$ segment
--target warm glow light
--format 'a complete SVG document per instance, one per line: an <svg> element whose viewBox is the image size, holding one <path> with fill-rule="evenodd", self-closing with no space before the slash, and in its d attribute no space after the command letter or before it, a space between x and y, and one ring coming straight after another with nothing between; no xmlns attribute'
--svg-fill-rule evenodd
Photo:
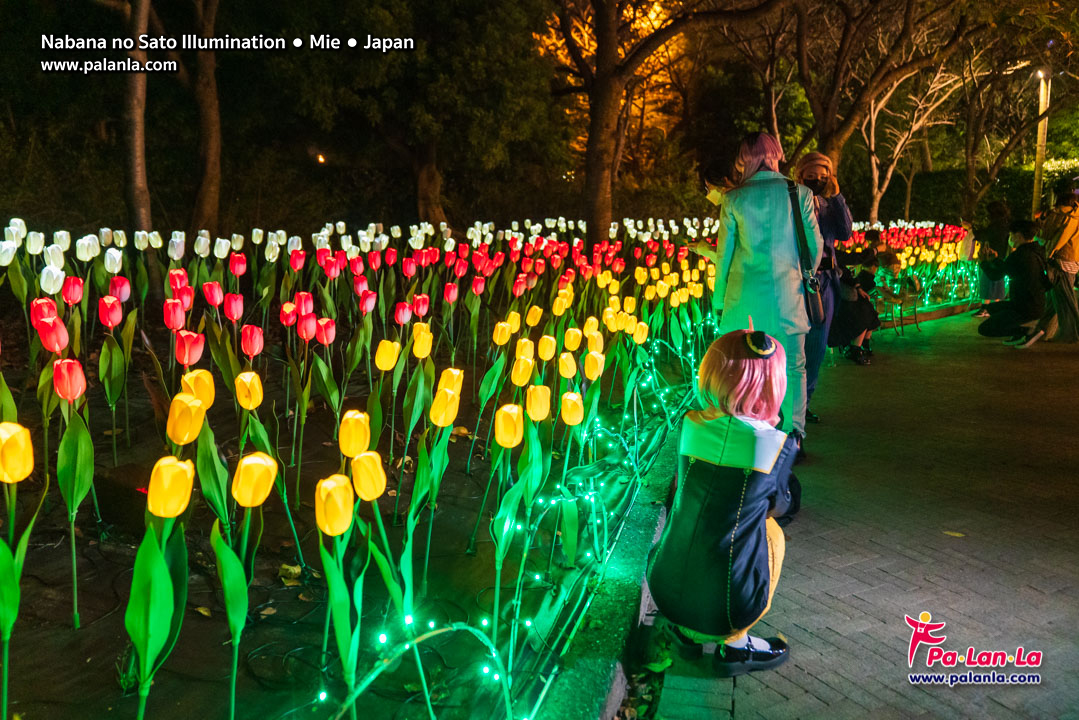
<svg viewBox="0 0 1079 720"><path fill-rule="evenodd" d="M325 156L323 154L319 153L317 156L317 162L320 164L325 164L326 160Z"/></svg>
<svg viewBox="0 0 1079 720"><path fill-rule="evenodd" d="M1042 70L1038 70L1036 74L1039 79L1043 79L1044 77L1044 73Z"/></svg>

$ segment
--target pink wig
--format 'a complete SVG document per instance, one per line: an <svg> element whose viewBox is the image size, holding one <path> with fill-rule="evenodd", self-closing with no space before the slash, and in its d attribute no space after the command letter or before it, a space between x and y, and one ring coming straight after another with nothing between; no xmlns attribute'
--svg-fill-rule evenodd
<svg viewBox="0 0 1079 720"><path fill-rule="evenodd" d="M737 330L725 334L712 343L702 361L699 371L699 394L707 409L717 408L727 415L745 417L768 422L776 422L787 387L785 349L773 338L767 337L775 347L769 356L763 357L751 348L747 338L751 332L747 330Z"/></svg>
<svg viewBox="0 0 1079 720"><path fill-rule="evenodd" d="M779 164L784 160L784 154L779 140L767 133L755 132L747 135L742 142L734 166L736 184L743 184L759 171L763 169L779 172Z"/></svg>

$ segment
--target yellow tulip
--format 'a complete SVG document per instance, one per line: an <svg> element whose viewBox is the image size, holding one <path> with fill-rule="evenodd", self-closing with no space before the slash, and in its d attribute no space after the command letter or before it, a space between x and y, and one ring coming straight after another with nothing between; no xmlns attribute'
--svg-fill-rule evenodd
<svg viewBox="0 0 1079 720"><path fill-rule="evenodd" d="M706 262L704 258L699 258L698 261L697 265L698 269L705 269L706 265Z"/></svg>
<svg viewBox="0 0 1079 720"><path fill-rule="evenodd" d="M606 307L603 311L600 318L604 325L608 325L610 322L610 318L615 317L616 311L610 307Z"/></svg>
<svg viewBox="0 0 1079 720"><path fill-rule="evenodd" d="M577 350L580 345L583 335L580 329L576 328L571 328L566 330L564 337L564 346L566 350L573 352Z"/></svg>
<svg viewBox="0 0 1079 720"><path fill-rule="evenodd" d="M644 285L648 280L648 269L642 266L638 266L635 270L634 277L638 285Z"/></svg>
<svg viewBox="0 0 1079 720"><path fill-rule="evenodd" d="M703 286L698 282L694 282L690 289L692 297L700 299L703 295Z"/></svg>
<svg viewBox="0 0 1079 720"><path fill-rule="evenodd" d="M585 321L581 332L586 336L590 333L598 331L599 321L593 316L589 316Z"/></svg>
<svg viewBox="0 0 1079 720"><path fill-rule="evenodd" d="M521 319L519 312L515 311L511 311L508 315L506 321L509 327L511 333L515 333L520 329Z"/></svg>
<svg viewBox="0 0 1079 720"><path fill-rule="evenodd" d="M610 295L608 302L608 308L612 310L617 312L621 309L621 305L619 296L615 295Z"/></svg>
<svg viewBox="0 0 1079 720"><path fill-rule="evenodd" d="M618 295L620 291L620 281L616 280L612 280L608 287L608 291L613 295Z"/></svg>
<svg viewBox="0 0 1079 720"><path fill-rule="evenodd" d="M194 395L187 393L179 393L173 397L170 407L167 421L166 432L170 440L177 445L187 445L197 438L201 430L205 417L205 409L201 402Z"/></svg>
<svg viewBox="0 0 1079 720"><path fill-rule="evenodd" d="M715 278L716 277L712 276L707 278L707 284L710 291L714 291L715 287Z"/></svg>
<svg viewBox="0 0 1079 720"><path fill-rule="evenodd" d="M187 372L181 378L181 392L193 395L200 401L206 411L210 409L215 399L215 387L212 374L208 370L199 369Z"/></svg>
<svg viewBox="0 0 1079 720"><path fill-rule="evenodd" d="M400 351L400 343L396 341L392 341L384 339L379 342L376 352L375 361L376 366L380 371L385 372L394 369L397 363Z"/></svg>
<svg viewBox="0 0 1079 720"><path fill-rule="evenodd" d="M256 409L261 405L264 396L263 387L260 376L255 371L245 371L236 376L234 384L238 404L243 408L250 411Z"/></svg>
<svg viewBox="0 0 1079 720"><path fill-rule="evenodd" d="M591 381L595 381L602 373L605 362L605 356L599 352L591 351L585 357L584 368L585 366L585 376Z"/></svg>
<svg viewBox="0 0 1079 720"><path fill-rule="evenodd" d="M495 414L495 433L496 441L501 447L509 449L516 447L520 444L523 438L524 416L522 409L519 405L503 405Z"/></svg>
<svg viewBox="0 0 1079 720"><path fill-rule="evenodd" d="M675 293L670 295L669 303L671 308L677 308L682 304L680 296L678 293Z"/></svg>
<svg viewBox="0 0 1079 720"><path fill-rule="evenodd" d="M556 317L561 317L565 312L567 308L567 302L561 297L556 297L552 306L552 314Z"/></svg>
<svg viewBox="0 0 1079 720"><path fill-rule="evenodd" d="M660 271L659 268L653 267L649 271L650 278L654 281L659 279L660 275Z"/></svg>
<svg viewBox="0 0 1079 720"><path fill-rule="evenodd" d="M514 363L511 373L511 380L517 387L523 387L531 382L534 366L534 361L528 358L518 358Z"/></svg>
<svg viewBox="0 0 1079 720"><path fill-rule="evenodd" d="M535 327L541 321L543 312L539 306L534 305L529 308L525 320L527 327Z"/></svg>
<svg viewBox="0 0 1079 720"><path fill-rule="evenodd" d="M238 463L234 475L231 493L237 504L243 507L257 507L264 503L274 486L278 471L278 464L272 457L262 452L253 452L241 458Z"/></svg>
<svg viewBox="0 0 1079 720"><path fill-rule="evenodd" d="M430 409L430 418L433 424L439 427L446 427L451 425L455 420L459 410L460 394L452 389L448 388L441 388L436 393Z"/></svg>
<svg viewBox="0 0 1079 720"><path fill-rule="evenodd" d="M550 388L544 385L533 385L528 388L526 392L526 407L528 415L534 422L540 422L548 417L550 413L550 400L551 392Z"/></svg>
<svg viewBox="0 0 1079 720"><path fill-rule="evenodd" d="M438 390L447 389L451 390L459 395L462 393L464 373L462 370L454 368L446 368L441 374L437 388Z"/></svg>
<svg viewBox="0 0 1079 720"><path fill-rule="evenodd" d="M635 312L637 304L636 297L628 297L623 300L623 310L627 313L631 314Z"/></svg>
<svg viewBox="0 0 1079 720"><path fill-rule="evenodd" d="M15 422L2 422L0 426L0 481L10 484L18 483L25 479L32 473L34 466L34 459L31 435L28 429Z"/></svg>
<svg viewBox="0 0 1079 720"><path fill-rule="evenodd" d="M147 493L147 508L150 513L158 517L167 518L177 517L184 512L189 503L194 481L195 469L192 460L182 461L173 456L166 456L159 459L153 467Z"/></svg>
<svg viewBox="0 0 1079 720"><path fill-rule="evenodd" d="M655 286L649 285L645 288L645 292L644 296L646 301L651 301L655 299L656 295L656 291Z"/></svg>
<svg viewBox="0 0 1079 720"><path fill-rule="evenodd" d="M578 393L574 392L567 392L562 395L561 402L561 418L566 425L573 426L579 425L583 420L584 412L582 396Z"/></svg>
<svg viewBox="0 0 1079 720"><path fill-rule="evenodd" d="M320 530L328 536L339 536L348 530L352 523L354 507L354 494L352 484L346 476L339 474L335 474L319 481L316 487L315 500L316 522Z"/></svg>
<svg viewBox="0 0 1079 720"><path fill-rule="evenodd" d="M687 270L683 270L681 276L681 281L687 283L691 281L692 277L691 272Z"/></svg>
<svg viewBox="0 0 1079 720"><path fill-rule="evenodd" d="M611 279L610 272L605 270L596 276L596 282L598 287L602 289L608 285Z"/></svg>
<svg viewBox="0 0 1079 720"><path fill-rule="evenodd" d="M367 414L355 409L350 409L342 416L338 434L340 452L346 457L353 458L369 449L371 440L370 421Z"/></svg>
<svg viewBox="0 0 1079 720"><path fill-rule="evenodd" d="M688 287L679 288L678 293L679 299L682 304L688 302L690 295L690 291Z"/></svg>
<svg viewBox="0 0 1079 720"><path fill-rule="evenodd" d="M661 280L656 282L656 293L659 298L666 298L669 292L669 285Z"/></svg>
<svg viewBox="0 0 1079 720"><path fill-rule="evenodd" d="M609 315L605 314L605 326L610 333L616 333L620 328L620 322L621 324L620 316L624 317L626 313L620 312L616 313L612 312Z"/></svg>
<svg viewBox="0 0 1079 720"><path fill-rule="evenodd" d="M668 262L663 262L660 267L662 274L667 275L671 274L671 269Z"/></svg>
<svg viewBox="0 0 1079 720"><path fill-rule="evenodd" d="M430 355L432 348L433 336L427 323L418 322L413 325L413 340L412 351L415 357L421 360L426 358Z"/></svg>
<svg viewBox="0 0 1079 720"><path fill-rule="evenodd" d="M695 268L691 272L691 280L694 282L699 282L700 276L700 271Z"/></svg>
<svg viewBox="0 0 1079 720"><path fill-rule="evenodd" d="M539 340L537 348L538 357L545 362L553 358L556 351L556 341L554 337L549 335L544 335Z"/></svg>
<svg viewBox="0 0 1079 720"><path fill-rule="evenodd" d="M647 340L649 328L648 325L643 322L638 322L633 333L633 339L636 344L641 345Z"/></svg>
<svg viewBox="0 0 1079 720"><path fill-rule="evenodd" d="M679 264L679 268L684 271L688 269L689 266L688 259L682 259Z"/></svg>
<svg viewBox="0 0 1079 720"><path fill-rule="evenodd" d="M594 352L602 353L604 349L604 343L603 336L598 332L594 332L587 334L587 346L589 351Z"/></svg>
<svg viewBox="0 0 1079 720"><path fill-rule="evenodd" d="M577 373L577 367L576 362L573 356L570 352L564 352L560 355L559 362L559 372L562 377L568 379L575 377Z"/></svg>
<svg viewBox="0 0 1079 720"><path fill-rule="evenodd" d="M378 499L385 491L387 480L384 467L379 453L375 451L366 451L355 457L351 464L353 483L356 494L361 500L371 502Z"/></svg>
<svg viewBox="0 0 1079 720"><path fill-rule="evenodd" d="M515 358L518 359L525 358L530 359L534 359L535 355L534 343L529 338L521 338L517 341Z"/></svg>
<svg viewBox="0 0 1079 720"><path fill-rule="evenodd" d="M495 345L502 346L508 342L512 331L508 322L497 322L494 327L492 340Z"/></svg>
<svg viewBox="0 0 1079 720"><path fill-rule="evenodd" d="M707 267L707 273L708 277L715 277L716 268L714 264L709 264Z"/></svg>

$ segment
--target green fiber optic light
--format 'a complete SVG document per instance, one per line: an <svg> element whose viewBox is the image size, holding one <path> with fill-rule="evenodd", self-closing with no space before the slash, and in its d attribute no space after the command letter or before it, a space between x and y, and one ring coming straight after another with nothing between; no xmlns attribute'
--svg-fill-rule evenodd
<svg viewBox="0 0 1079 720"><path fill-rule="evenodd" d="M433 620L428 622L428 626L430 629L434 629L436 625L435 620L434 622Z"/></svg>
<svg viewBox="0 0 1079 720"><path fill-rule="evenodd" d="M500 679L500 675L497 673L495 673L493 677L493 679L497 681Z"/></svg>
<svg viewBox="0 0 1079 720"><path fill-rule="evenodd" d="M384 644L387 642L388 638L386 634L384 633L380 633L378 637L379 642L380 644Z"/></svg>
<svg viewBox="0 0 1079 720"><path fill-rule="evenodd" d="M485 674L489 674L490 672L490 667L488 666L483 666L482 671Z"/></svg>
<svg viewBox="0 0 1079 720"><path fill-rule="evenodd" d="M318 693L318 700L319 702L323 702L328 698L327 691L323 690Z"/></svg>
<svg viewBox="0 0 1079 720"><path fill-rule="evenodd" d="M483 618L481 621L481 625L485 627L488 625L488 621L487 618Z"/></svg>
<svg viewBox="0 0 1079 720"><path fill-rule="evenodd" d="M404 621L405 625L411 625L413 622L413 616L409 614L405 616Z"/></svg>
<svg viewBox="0 0 1079 720"><path fill-rule="evenodd" d="M526 627L531 627L532 625L532 621L530 620L526 620L525 623Z"/></svg>
<svg viewBox="0 0 1079 720"><path fill-rule="evenodd" d="M535 574L534 577L537 581L541 580L541 575L539 574Z"/></svg>

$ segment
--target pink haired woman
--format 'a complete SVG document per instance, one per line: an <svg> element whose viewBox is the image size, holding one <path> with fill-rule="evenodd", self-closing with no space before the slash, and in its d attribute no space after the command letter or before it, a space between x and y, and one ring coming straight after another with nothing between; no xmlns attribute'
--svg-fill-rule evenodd
<svg viewBox="0 0 1079 720"><path fill-rule="evenodd" d="M714 665L718 676L729 677L776 667L788 659L788 646L780 639L749 636L749 630L769 610L779 577L785 550L783 531L769 513L790 471L797 445L775 427L786 390L786 355L781 345L765 332L740 330L721 335L709 348L699 369L699 394L704 408L687 414L680 437L678 485L671 513L648 566L648 584L654 601L668 623L668 635L683 656L700 656L703 642L717 643Z"/></svg>

